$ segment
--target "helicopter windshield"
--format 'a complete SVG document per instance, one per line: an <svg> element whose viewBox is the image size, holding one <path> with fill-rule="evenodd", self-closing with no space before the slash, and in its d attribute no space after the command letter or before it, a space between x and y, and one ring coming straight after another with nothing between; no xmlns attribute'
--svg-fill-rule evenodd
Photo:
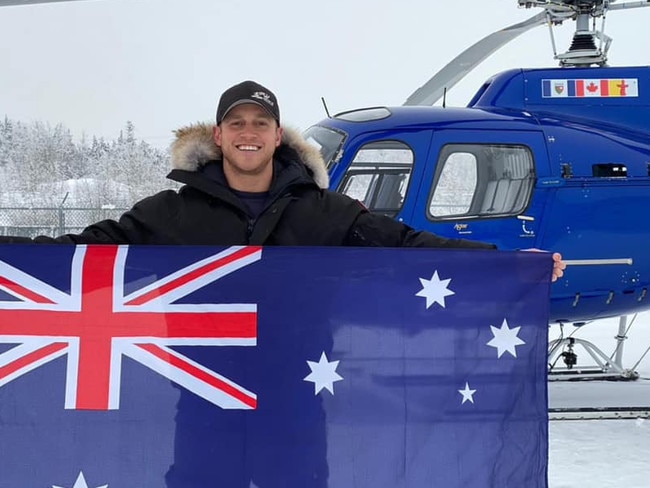
<svg viewBox="0 0 650 488"><path fill-rule="evenodd" d="M345 134L335 130L321 126L315 125L306 130L303 135L307 142L318 148L325 162L328 171L333 164L337 162L339 158L339 153L345 139Z"/></svg>

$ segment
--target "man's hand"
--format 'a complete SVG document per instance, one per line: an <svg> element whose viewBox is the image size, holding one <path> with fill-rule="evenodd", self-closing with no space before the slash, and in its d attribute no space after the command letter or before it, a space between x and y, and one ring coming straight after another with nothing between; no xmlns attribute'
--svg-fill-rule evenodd
<svg viewBox="0 0 650 488"><path fill-rule="evenodd" d="M558 278L562 277L566 268L566 263L562 259L561 253L553 253L553 265L552 278L552 282L555 282Z"/></svg>
<svg viewBox="0 0 650 488"><path fill-rule="evenodd" d="M553 282L557 281L558 278L562 277L566 268L566 263L564 262L560 253L555 252L552 256L553 258L553 267L551 281ZM533 248L523 250L525 251L540 252L547 252L540 249L534 248Z"/></svg>

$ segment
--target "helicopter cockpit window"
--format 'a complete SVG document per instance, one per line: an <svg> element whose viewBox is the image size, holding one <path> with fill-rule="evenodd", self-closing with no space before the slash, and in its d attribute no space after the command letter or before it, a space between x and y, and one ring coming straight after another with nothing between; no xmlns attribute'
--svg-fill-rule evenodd
<svg viewBox="0 0 650 488"><path fill-rule="evenodd" d="M397 141L382 141L368 144L360 148L356 154L340 186L338 191L360 201L370 210L391 216L395 216L401 209L405 198L414 160L413 151L404 143Z"/></svg>
<svg viewBox="0 0 650 488"><path fill-rule="evenodd" d="M304 139L319 150L325 162L328 171L332 165L338 161L340 150L345 139L345 134L335 130L321 126L315 125L306 130L303 134Z"/></svg>
<svg viewBox="0 0 650 488"><path fill-rule="evenodd" d="M522 212L528 203L535 181L534 163L531 151L523 146L474 144L445 145L439 159L437 177L429 204L429 216L436 220L517 215Z"/></svg>

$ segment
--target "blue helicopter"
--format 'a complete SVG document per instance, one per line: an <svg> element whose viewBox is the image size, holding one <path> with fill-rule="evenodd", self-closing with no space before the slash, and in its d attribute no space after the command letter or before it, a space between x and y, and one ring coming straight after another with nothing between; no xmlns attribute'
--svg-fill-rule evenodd
<svg viewBox="0 0 650 488"><path fill-rule="evenodd" d="M428 230L444 236L492 242L507 250L536 248L560 251L570 266L563 279L552 286L551 322L567 323L622 316L650 309L650 252L650 220L644 217L644 208L650 201L650 67L607 67L607 51L612 40L594 25L611 10L650 6L650 1L617 4L612 0L518 1L522 7L540 7L544 10L528 20L496 32L467 49L397 107L373 107L343 112L319 122L304 133L320 149L329 167L332 189L359 199L372 211L385 213L416 228ZM570 19L578 25L568 52L554 55L561 67L544 69L514 69L497 74L482 84L466 108L430 107L467 73L502 45L531 28L540 24L556 25Z"/></svg>
<svg viewBox="0 0 650 488"><path fill-rule="evenodd" d="M650 221L643 217L643 207L650 199L650 67L607 67L607 52L612 41L604 32L604 18L609 11L650 6L650 0L621 3L611 0L517 0L520 7L539 7L543 10L529 19L493 33L464 51L397 107L372 107L340 113L309 128L304 135L320 148L330 171L331 188L359 199L372 211L383 212L415 227L446 236L493 242L501 249L537 248L560 251L572 266L552 288L551 320L559 323L578 322L630 314L649 309L650 255L643 251L650 242ZM502 72L484 82L466 108L431 107L471 70L500 47L532 28L546 23L550 27L569 20L577 22L570 50L555 56L562 67L545 69L519 69ZM61 2L72 0L0 0L0 6ZM596 20L602 19L601 29L596 28Z"/></svg>
<svg viewBox="0 0 650 488"><path fill-rule="evenodd" d="M580 325L601 318L620 317L615 360L585 340L568 338L550 343L549 365L561 354L570 370L573 340L583 346L600 366L594 377L602 377L613 371L617 377L634 378L639 375L622 367L622 344L626 337L626 316L650 309L650 256L644 249L650 242L650 221L644 218L644 207L650 200L650 67L609 67L606 60L611 38L604 33L605 15L611 11L650 6L650 0L620 3L615 0L517 0L520 7L543 9L535 16L489 35L460 54L397 107L371 107L339 113L312 126L304 133L321 151L329 169L332 189L357 198L373 211L384 213L418 228L429 230L440 235L492 242L506 250L534 248L560 251L570 266L563 278L553 285L551 297L551 323ZM465 108L446 108L446 92L497 49L533 27L548 24L558 68L508 70L485 81ZM557 54L552 27L573 20L577 25L569 51ZM61 2L74 0L0 0L0 6ZM443 98L442 108L430 106Z"/></svg>

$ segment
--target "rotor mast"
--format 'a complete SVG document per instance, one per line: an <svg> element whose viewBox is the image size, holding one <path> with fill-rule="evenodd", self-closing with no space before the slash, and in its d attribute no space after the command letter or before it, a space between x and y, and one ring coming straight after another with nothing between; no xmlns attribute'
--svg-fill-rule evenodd
<svg viewBox="0 0 650 488"><path fill-rule="evenodd" d="M548 24L555 59L563 66L589 66L594 65L603 66L607 65L607 55L612 39L604 34L605 16L608 11L645 7L650 7L650 0L641 0L618 3L614 0L517 0L519 7L531 8L538 7L544 10L522 22L510 26L493 33L475 43L452 60L407 98L403 105L431 105L441 98L445 92L451 89L480 63L501 47L530 29L539 25ZM558 55L553 32L553 27L561 24L566 20L576 21L576 29L569 50ZM597 18L601 19L600 28L596 28Z"/></svg>
<svg viewBox="0 0 650 488"><path fill-rule="evenodd" d="M612 39L604 33L606 13L615 0L518 0L519 6L527 8L540 7L545 9L554 53L554 59L559 61L560 66L588 66L592 65L605 66L607 62L607 55ZM557 54L555 40L552 26L561 24L567 19L576 21L576 27L571 44L567 52ZM596 18L602 18L600 28L596 28Z"/></svg>
<svg viewBox="0 0 650 488"><path fill-rule="evenodd" d="M576 15L576 29L569 50L561 54L554 53L554 58L558 60L561 66L588 66L593 64L601 66L605 66L607 62L607 55L612 39L604 33L605 17L605 10L602 11L602 23L600 29L595 29L595 16L593 20L594 27L590 28L590 21L591 13L580 13Z"/></svg>
<svg viewBox="0 0 650 488"><path fill-rule="evenodd" d="M559 61L560 66L588 66L592 65L605 66L607 62L607 55L612 39L605 34L605 19L608 11L650 6L650 0L619 3L614 3L618 0L518 0L519 6L527 8L536 7L543 8L546 12L554 53L554 59ZM571 44L567 52L558 54L555 47L555 41L552 26L561 24L565 20L575 20L576 27ZM596 21L599 17L601 21L600 27L596 28Z"/></svg>

